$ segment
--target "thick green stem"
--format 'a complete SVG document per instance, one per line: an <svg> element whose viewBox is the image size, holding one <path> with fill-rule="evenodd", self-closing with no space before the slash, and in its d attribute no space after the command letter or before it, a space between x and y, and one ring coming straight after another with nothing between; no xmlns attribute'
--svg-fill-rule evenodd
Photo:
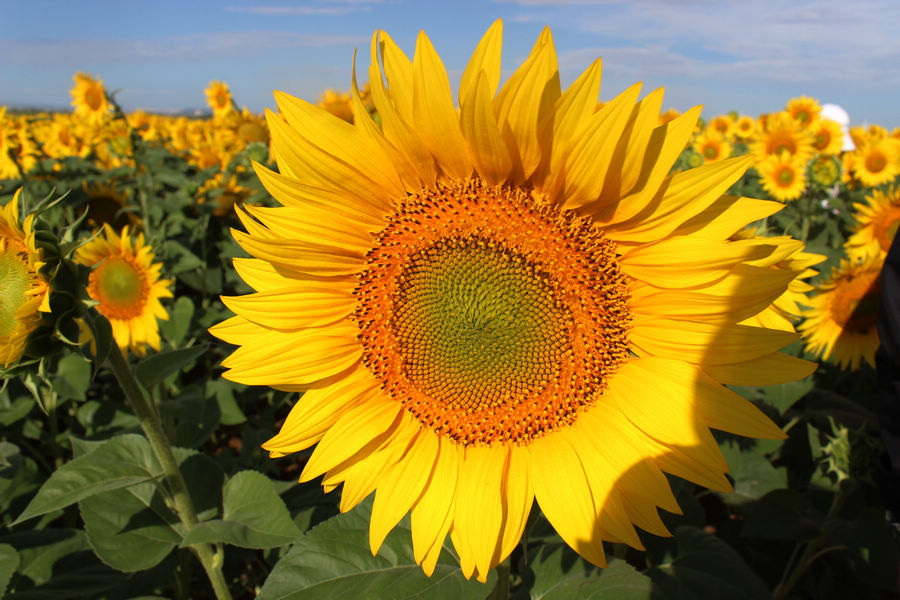
<svg viewBox="0 0 900 600"><path fill-rule="evenodd" d="M162 429L158 415L134 377L122 352L114 342L108 358L108 363L115 375L129 403L139 419L146 436L162 469L171 494L177 515L187 531L199 522L183 476L179 469L171 447ZM198 557L205 570L218 600L230 600L231 596L221 569L222 558L216 555L210 545L205 543L189 546L190 550Z"/></svg>
<svg viewBox="0 0 900 600"><path fill-rule="evenodd" d="M842 480L839 485L838 492L834 495L831 505L823 523L822 531L816 538L807 543L802 554L791 571L786 570L780 582L773 592L773 600L781 600L787 597L811 564L824 553L838 548L834 547L819 551L828 538L827 526L839 513L849 493L848 488L850 484L850 480ZM788 568L789 570L793 561L789 561Z"/></svg>

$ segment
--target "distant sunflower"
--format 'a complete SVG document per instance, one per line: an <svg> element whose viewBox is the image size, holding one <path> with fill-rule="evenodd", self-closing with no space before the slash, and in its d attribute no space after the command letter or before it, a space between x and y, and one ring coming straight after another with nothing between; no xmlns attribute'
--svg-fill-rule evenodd
<svg viewBox="0 0 900 600"><path fill-rule="evenodd" d="M820 119L811 129L813 136L813 148L820 154L836 155L840 153L843 147L843 132L840 124L830 119Z"/></svg>
<svg viewBox="0 0 900 600"><path fill-rule="evenodd" d="M352 123L354 119L354 115L352 107L351 94L348 92L341 92L340 90L326 89L320 96L317 102L317 106L345 121Z"/></svg>
<svg viewBox="0 0 900 600"><path fill-rule="evenodd" d="M702 157L705 163L714 163L726 159L731 155L732 147L725 137L716 130L709 127L696 138L692 145L693 149Z"/></svg>
<svg viewBox="0 0 900 600"><path fill-rule="evenodd" d="M764 188L769 194L774 199L786 202L800 197L806 188L805 164L786 153L772 157L755 166L760 175L760 180Z"/></svg>
<svg viewBox="0 0 900 600"><path fill-rule="evenodd" d="M146 354L146 345L158 351L160 342L157 319L168 320L168 315L160 302L160 298L173 297L170 288L172 281L160 278L161 264L153 262L154 255L152 247L145 245L142 233L132 240L126 225L119 236L109 225L104 225L102 234L78 249L75 256L75 261L93 268L89 276L88 295L98 302L97 310L110 321L116 342L123 350L130 349L139 356Z"/></svg>
<svg viewBox="0 0 900 600"><path fill-rule="evenodd" d="M776 113L767 117L762 128L757 133L756 141L751 144L751 150L759 162L763 161L770 157L786 153L805 163L814 153L812 145L812 134L786 113Z"/></svg>
<svg viewBox="0 0 900 600"><path fill-rule="evenodd" d="M90 74L79 72L73 78L76 84L70 91L73 99L71 104L75 107L75 114L92 124L102 124L110 117L112 106L108 101L102 80L93 78Z"/></svg>
<svg viewBox="0 0 900 600"><path fill-rule="evenodd" d="M752 117L747 115L741 115L735 123L734 132L736 137L746 140L750 138L755 134L757 126L756 120Z"/></svg>
<svg viewBox="0 0 900 600"><path fill-rule="evenodd" d="M229 87L226 83L219 81L212 81L205 90L207 102L213 112L214 117L219 118L225 116L234 110L233 101Z"/></svg>
<svg viewBox="0 0 900 600"><path fill-rule="evenodd" d="M841 178L841 165L835 157L828 155L822 155L812 161L809 167L809 172L810 180L815 183L824 187L831 187L837 183Z"/></svg>
<svg viewBox="0 0 900 600"><path fill-rule="evenodd" d="M898 159L900 159L900 141L892 138L871 138L865 144L858 147L855 153L857 156L853 163L853 172L855 177L868 187L873 187L892 182L900 172L898 165Z"/></svg>
<svg viewBox="0 0 900 600"><path fill-rule="evenodd" d="M885 191L875 190L867 197L865 203L854 203L855 218L854 232L846 242L848 255L852 259L859 259L869 256L879 256L883 258L887 253L897 233L900 222L900 188L892 187Z"/></svg>
<svg viewBox="0 0 900 600"><path fill-rule="evenodd" d="M734 135L735 129L735 120L728 114L714 116L707 125L707 129L717 132L724 138L728 138Z"/></svg>
<svg viewBox="0 0 900 600"><path fill-rule="evenodd" d="M348 123L302 100L276 92L280 115L268 114L279 174L257 166L259 178L283 207L248 207L239 213L248 233L235 232L236 240L255 258L235 260L236 270L257 293L222 299L237 315L212 328L212 334L239 347L222 363L232 381L304 392L278 434L263 445L276 457L316 445L299 479L322 477L326 491L342 485L340 509L347 511L374 491L369 540L373 553L403 516L410 511L414 556L430 575L448 533L458 553L463 574L482 579L518 545L534 500L565 541L590 562L605 565L603 539L643 547L634 527L666 536L657 508L679 511L663 471L718 489L730 490L724 461L709 427L757 437L783 438L781 430L723 383L760 385L804 377L813 366L778 352L796 334L736 324L766 308L786 289L785 275L747 263L775 253L777 245L730 242L729 235L779 209L776 203L722 195L751 164L745 156L670 175L698 120L699 106L657 128L662 90L640 99L636 84L595 111L600 85L599 59L563 93L551 33L545 28L525 63L500 87L501 27L499 20L487 31L462 76L457 110L443 63L423 32L411 61L383 31L373 36L368 80L383 129L364 117ZM354 115L366 111L354 90Z"/></svg>
<svg viewBox="0 0 900 600"><path fill-rule="evenodd" d="M36 247L32 227L33 215L29 215L20 227L18 206L21 190L0 210L0 358L0 365L7 367L21 358L25 349L28 335L37 327L41 320L40 312L49 312L49 287L39 271L43 264L40 250Z"/></svg>
<svg viewBox="0 0 900 600"><path fill-rule="evenodd" d="M809 308L803 314L805 320L798 326L808 351L826 360L832 360L844 369L857 370L863 360L875 367L874 356L879 344L877 324L881 299L880 274L884 258L876 255L867 258L861 262L842 260L839 267L834 268L829 279L816 287L808 302Z"/></svg>
<svg viewBox="0 0 900 600"><path fill-rule="evenodd" d="M805 128L810 128L818 121L821 111L821 106L815 99L805 96L790 99L785 110L791 117Z"/></svg>

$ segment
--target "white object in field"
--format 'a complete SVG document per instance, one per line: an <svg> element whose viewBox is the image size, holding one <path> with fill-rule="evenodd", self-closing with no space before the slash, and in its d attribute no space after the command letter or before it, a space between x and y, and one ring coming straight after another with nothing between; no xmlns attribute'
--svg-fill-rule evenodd
<svg viewBox="0 0 900 600"><path fill-rule="evenodd" d="M820 117L824 119L828 119L836 122L840 124L843 136L843 151L850 151L855 150L855 145L849 133L849 127L850 121L848 113L841 106L834 104L824 104L821 109Z"/></svg>

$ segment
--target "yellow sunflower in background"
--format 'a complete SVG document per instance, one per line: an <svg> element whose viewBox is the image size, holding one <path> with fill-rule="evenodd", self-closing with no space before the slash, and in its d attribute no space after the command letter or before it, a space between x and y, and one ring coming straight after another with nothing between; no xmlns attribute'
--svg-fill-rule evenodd
<svg viewBox="0 0 900 600"><path fill-rule="evenodd" d="M664 112L660 114L657 121L657 125L663 125L670 122L674 120L681 115L680 111L674 108L669 108Z"/></svg>
<svg viewBox="0 0 900 600"><path fill-rule="evenodd" d="M332 89L326 89L320 96L317 102L317 106L345 121L352 123L354 119L350 93Z"/></svg>
<svg viewBox="0 0 900 600"><path fill-rule="evenodd" d="M143 234L139 234L133 240L126 225L119 235L108 225L104 225L102 234L78 249L75 256L75 261L92 268L87 289L90 297L98 302L97 310L110 321L115 341L123 351L130 349L139 356L144 356L148 345L155 350L159 350L160 342L157 319L168 320L168 315L160 302L160 298L173 297L170 288L172 281L160 278L161 264L153 262L154 254L151 246L145 245Z"/></svg>
<svg viewBox="0 0 900 600"><path fill-rule="evenodd" d="M373 553L406 512L410 512L414 555L430 575L448 533L458 553L464 575L482 579L517 546L534 500L566 542L593 564L605 565L604 539L643 547L634 527L667 536L656 507L679 512L664 471L719 490L730 490L724 462L709 427L756 437L783 438L781 430L724 384L768 384L806 377L815 365L777 352L797 334L737 324L765 309L786 290L789 278L772 269L748 264L778 251L778 244L729 242L735 231L778 210L778 203L722 195L752 163L743 156L670 175L698 120L699 106L658 127L662 89L641 98L636 84L595 111L600 85L599 58L564 92L560 87L556 54L550 30L545 28L527 59L501 87L501 31L499 20L487 31L461 77L457 110L443 63L423 32L411 61L384 31L373 36L368 80L383 129L364 117L350 124L304 101L276 91L280 114L267 113L279 174L257 166L258 176L283 207L247 207L239 213L248 232L234 232L237 240L254 258L235 260L236 270L257 293L222 299L237 315L212 328L213 334L238 347L224 362L228 379L304 393L266 449L276 458L316 445L299 480L319 478L328 492L342 484L340 508L344 512L375 492L369 539ZM354 84L353 113L365 114Z"/></svg>
<svg viewBox="0 0 900 600"><path fill-rule="evenodd" d="M49 312L49 287L39 271L43 264L40 250L36 247L32 225L34 215L28 215L23 224L19 226L19 214L18 205L22 190L18 190L11 201L0 209L0 365L7 367L21 358L24 352L28 336L41 321L40 312Z"/></svg>
<svg viewBox="0 0 900 600"><path fill-rule="evenodd" d="M813 136L812 146L819 154L836 155L840 153L843 147L843 132L840 124L835 121L828 119L820 119L811 129Z"/></svg>
<svg viewBox="0 0 900 600"><path fill-rule="evenodd" d="M219 81L212 81L205 90L206 99L208 104L212 110L214 118L219 118L224 116L234 110L233 101L229 87L226 83Z"/></svg>
<svg viewBox="0 0 900 600"><path fill-rule="evenodd" d="M805 163L796 159L788 153L784 152L778 155L772 156L755 166L760 175L760 180L764 188L773 199L785 202L799 198L806 188Z"/></svg>
<svg viewBox="0 0 900 600"><path fill-rule="evenodd" d="M806 128L812 127L819 119L821 111L821 106L815 99L805 96L789 99L786 108L786 112L796 121Z"/></svg>
<svg viewBox="0 0 900 600"><path fill-rule="evenodd" d="M732 146L723 135L716 130L708 127L705 131L696 137L693 143L692 147L703 159L705 163L714 163L728 158L731 154L732 150Z"/></svg>
<svg viewBox="0 0 900 600"><path fill-rule="evenodd" d="M707 130L711 130L716 132L724 138L728 138L734 135L735 131L735 120L730 115L724 114L713 117L707 125Z"/></svg>
<svg viewBox="0 0 900 600"><path fill-rule="evenodd" d="M866 203L854 203L855 217L854 233L848 239L846 245L847 254L852 260L861 259L868 256L886 256L900 226L900 188L892 187L885 191L875 190L865 199Z"/></svg>
<svg viewBox="0 0 900 600"><path fill-rule="evenodd" d="M861 181L864 186L872 187L891 182L900 172L900 141L893 138L868 138L863 145L857 146L856 157L852 165L854 176Z"/></svg>
<svg viewBox="0 0 900 600"><path fill-rule="evenodd" d="M874 368L875 353L879 345L877 326L881 296L880 276L884 258L876 255L859 262L842 260L840 266L834 268L829 279L817 285L808 302L809 308L803 312L804 321L799 326L807 351L825 360L832 360L844 369L857 370L863 359Z"/></svg>
<svg viewBox="0 0 900 600"><path fill-rule="evenodd" d="M804 163L813 156L814 152L812 146L812 134L789 115L785 113L777 113L767 116L762 127L757 133L756 141L751 144L751 150L759 162L765 161L770 157L786 153L796 158L796 160Z"/></svg>
<svg viewBox="0 0 900 600"><path fill-rule="evenodd" d="M73 99L71 104L75 107L75 115L95 125L104 123L110 116L112 106L108 101L102 80L93 78L90 74L79 72L73 77L75 84L70 92Z"/></svg>
<svg viewBox="0 0 900 600"><path fill-rule="evenodd" d="M734 132L735 136L745 140L750 138L755 134L757 125L756 119L747 115L742 115L735 121Z"/></svg>

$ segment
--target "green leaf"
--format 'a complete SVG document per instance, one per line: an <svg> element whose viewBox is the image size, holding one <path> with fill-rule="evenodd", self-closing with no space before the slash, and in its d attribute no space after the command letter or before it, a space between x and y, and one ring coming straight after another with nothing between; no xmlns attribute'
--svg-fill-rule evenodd
<svg viewBox="0 0 900 600"><path fill-rule="evenodd" d="M738 553L722 540L697 528L686 526L677 528L675 535L678 552L671 562L652 569L648 573L660 587L673 598L692 600L700 598L714 599L725 598L732 600L771 600L771 594L764 583L744 561Z"/></svg>
<svg viewBox="0 0 900 600"><path fill-rule="evenodd" d="M742 524L741 537L800 541L805 541L815 538L821 531L822 520L824 516L803 494L790 489L777 489L763 496L760 501L750 505Z"/></svg>
<svg viewBox="0 0 900 600"><path fill-rule="evenodd" d="M369 550L368 535L371 501L366 501L352 511L332 518L312 529L276 564L259 594L258 600L341 600L365 596L371 598L450 600L483 600L492 589L495 575L490 573L486 584L464 579L447 539L433 575L427 578L414 560L408 516L389 535L376 557Z"/></svg>
<svg viewBox="0 0 900 600"><path fill-rule="evenodd" d="M125 410L125 406L112 402L104 402L96 400L90 400L79 406L76 412L76 418L86 431L87 435L95 435L106 432L119 432L130 429L136 429L139 425L139 418L132 413Z"/></svg>
<svg viewBox="0 0 900 600"><path fill-rule="evenodd" d="M148 569L162 561L181 540L180 525L177 516L167 508L154 483L143 483L122 489L112 490L83 499L79 505L89 543L97 556L106 564L119 571L132 572Z"/></svg>
<svg viewBox="0 0 900 600"><path fill-rule="evenodd" d="M19 556L14 547L7 544L0 544L0 594L5 594L6 588L12 575L16 571L19 566L20 560Z"/></svg>
<svg viewBox="0 0 900 600"><path fill-rule="evenodd" d="M237 402L234 396L234 383L222 378L207 382L207 393L214 393L220 410L220 420L223 425L236 425L246 422L247 419Z"/></svg>
<svg viewBox="0 0 900 600"><path fill-rule="evenodd" d="M756 448L741 449L736 443L727 442L721 445L722 452L728 463L730 470L730 474L734 481L734 492L730 494L721 494L722 499L729 503L738 503L758 499L773 490L787 487L787 470L783 467L775 468L765 456Z"/></svg>
<svg viewBox="0 0 900 600"><path fill-rule="evenodd" d="M91 548L104 563L120 571L133 572L145 570L157 566L182 540L185 531L176 514L169 509L155 484L149 482L95 495L80 502L79 506ZM208 518L218 513L224 474L213 460L192 450L175 448L174 453L199 519Z"/></svg>
<svg viewBox="0 0 900 600"><path fill-rule="evenodd" d="M186 546L203 542L218 543L226 543L241 547L262 549L276 547L292 543L303 535L292 520L283 502L276 492L270 479L263 474L253 471L241 471L229 480L224 489L224 512L222 520L208 521L199 524L191 529L181 544Z"/></svg>
<svg viewBox="0 0 900 600"><path fill-rule="evenodd" d="M180 296L171 306L171 314L168 320L159 322L159 327L166 337L171 341L174 346L180 345L185 339L189 330L195 309L192 300L187 296Z"/></svg>
<svg viewBox="0 0 900 600"><path fill-rule="evenodd" d="M814 384L813 378L811 376L802 380L770 386L763 388L766 401L774 406L783 414L795 403L805 395L813 388Z"/></svg>
<svg viewBox="0 0 900 600"><path fill-rule="evenodd" d="M63 508L99 493L145 482L159 476L160 469L145 438L135 434L126 434L109 440L93 451L70 461L55 471L41 488L23 512L13 524Z"/></svg>
<svg viewBox="0 0 900 600"><path fill-rule="evenodd" d="M53 388L61 397L76 400L84 400L91 378L91 364L76 354L69 354L61 359L57 367L57 374L52 383Z"/></svg>
<svg viewBox="0 0 900 600"><path fill-rule="evenodd" d="M83 317L84 321L90 330L95 343L89 346L92 352L95 352L94 361L96 366L103 365L107 358L114 342L111 324L106 318L92 311L85 311Z"/></svg>
<svg viewBox="0 0 900 600"><path fill-rule="evenodd" d="M70 529L55 529L35 530L16 532L4 536L2 541L11 545L18 549L20 563L18 569L18 574L28 578L36 585L40 585L48 581L53 577L56 570L54 566L58 561L70 555L89 549L86 537L82 530Z"/></svg>
<svg viewBox="0 0 900 600"><path fill-rule="evenodd" d="M650 578L640 573L629 564L621 560L611 559L605 569L598 568L585 561L564 544L550 543L541 546L538 552L528 560L526 568L525 585L530 585L529 593L532 600L644 600L650 598L653 590L653 583Z"/></svg>
<svg viewBox="0 0 900 600"><path fill-rule="evenodd" d="M208 345L199 345L186 348L157 353L143 360L136 365L134 372L137 379L146 389L150 389L170 375L178 372L194 362L207 351Z"/></svg>

